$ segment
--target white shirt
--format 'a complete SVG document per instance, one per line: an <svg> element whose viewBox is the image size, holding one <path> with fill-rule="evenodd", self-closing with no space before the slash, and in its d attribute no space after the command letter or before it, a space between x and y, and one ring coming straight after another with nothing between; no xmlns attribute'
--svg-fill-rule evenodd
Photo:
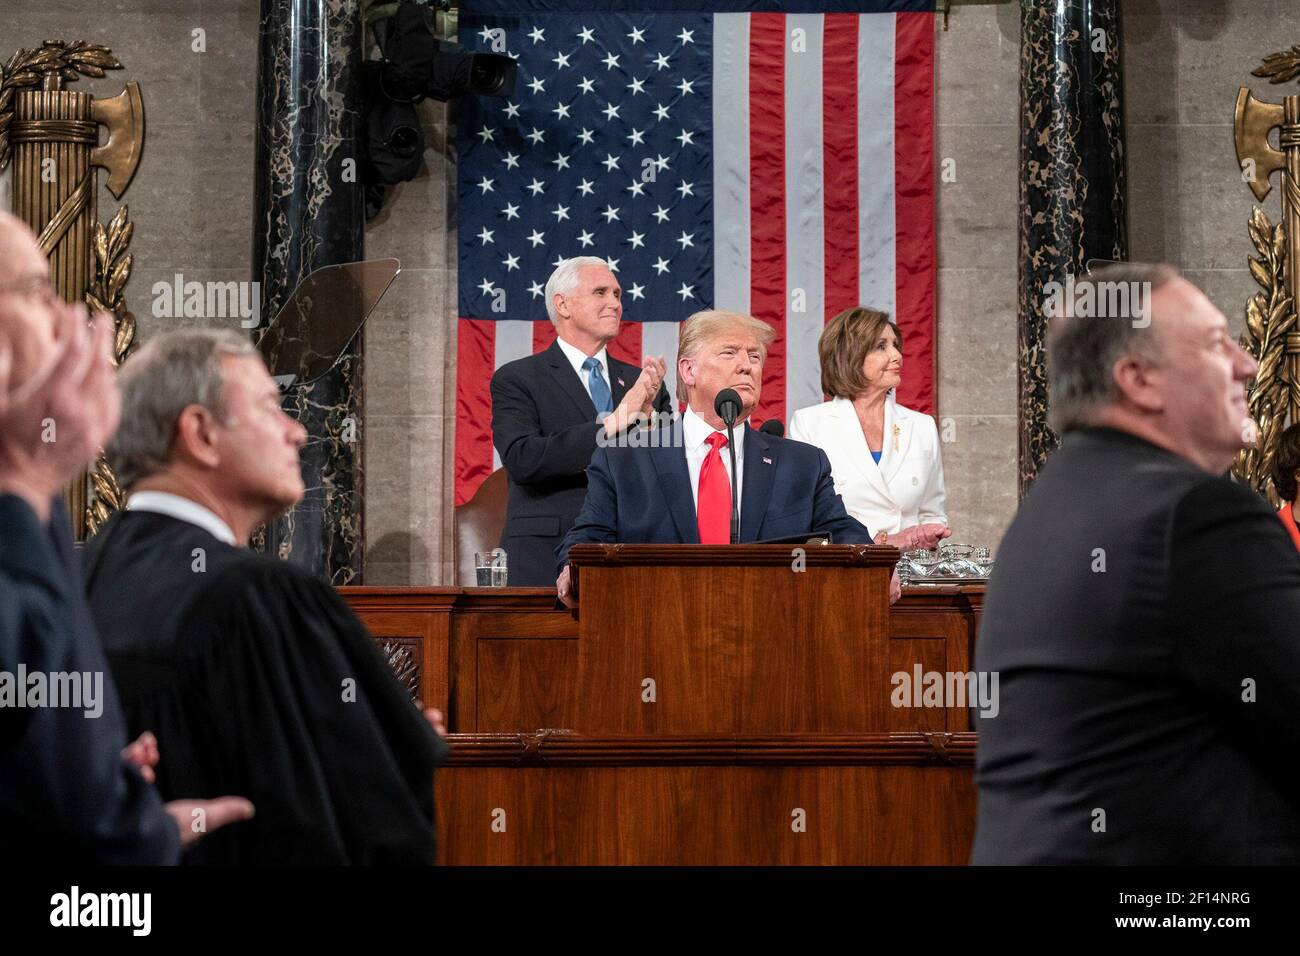
<svg viewBox="0 0 1300 956"><path fill-rule="evenodd" d="M162 514L197 526L207 531L219 540L230 545L238 545L233 531L222 519L209 509L189 499L169 493L157 491L142 491L129 495L126 504L126 510Z"/></svg>
<svg viewBox="0 0 1300 956"><path fill-rule="evenodd" d="M582 367L588 356L578 349L557 336L557 341L560 348L585 386L589 395L591 394L590 376L594 370L584 370ZM591 357L600 363L603 375L612 395L612 385L606 347L603 347Z"/></svg>
<svg viewBox="0 0 1300 956"><path fill-rule="evenodd" d="M698 514L698 492L699 478L703 463L711 448L706 439L716 430L726 437L726 429L715 429L688 407L682 418L682 431L688 470L693 498ZM740 510L744 463L743 452L746 427L744 421L737 421L733 429L735 441L736 464L738 475L733 482L731 474L730 454L725 444L718 449L729 480L735 490L736 509Z"/></svg>

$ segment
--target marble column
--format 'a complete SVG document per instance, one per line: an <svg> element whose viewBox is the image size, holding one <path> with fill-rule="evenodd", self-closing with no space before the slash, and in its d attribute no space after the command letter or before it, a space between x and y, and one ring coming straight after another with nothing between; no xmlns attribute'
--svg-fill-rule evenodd
<svg viewBox="0 0 1300 956"><path fill-rule="evenodd" d="M1082 275L1089 259L1124 260L1128 255L1124 122L1121 57L1120 0L1021 0L1020 82L1019 353L1019 486L1022 496L1059 439L1047 425L1047 394L1043 342L1045 329L1043 286L1050 281L1064 283L1066 274Z"/></svg>
<svg viewBox="0 0 1300 956"><path fill-rule="evenodd" d="M262 283L262 318L269 322L302 278L321 266L362 260L364 227L363 193L355 172L360 159L362 27L360 0L262 0L259 43L253 268ZM360 583L363 548L362 521L362 343L359 336L336 367L312 386L291 390L285 404L307 429L309 437L302 456L306 494L300 505L265 529L260 545L268 552L306 568L335 585Z"/></svg>

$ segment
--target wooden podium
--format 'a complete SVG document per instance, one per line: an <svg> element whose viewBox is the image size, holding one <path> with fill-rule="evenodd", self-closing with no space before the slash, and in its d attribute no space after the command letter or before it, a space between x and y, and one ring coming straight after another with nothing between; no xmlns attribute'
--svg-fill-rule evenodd
<svg viewBox="0 0 1300 956"><path fill-rule="evenodd" d="M887 671L887 642L867 638L887 634L889 581L899 551L863 545L577 545L569 555L579 596L578 684L588 702L582 715L582 732L618 735L701 734L864 733L885 728L888 693L879 693L879 679Z"/></svg>
<svg viewBox="0 0 1300 956"><path fill-rule="evenodd" d="M576 614L554 608L554 594L540 589L342 589L383 647L418 648L425 675L415 694L448 713L454 755L436 777L440 862L452 864L965 864L974 831L973 736L964 710L892 707L892 675L921 669L967 671L983 588L911 588L891 610L887 589L897 550L872 546L698 545L582 545L570 553L580 602Z"/></svg>

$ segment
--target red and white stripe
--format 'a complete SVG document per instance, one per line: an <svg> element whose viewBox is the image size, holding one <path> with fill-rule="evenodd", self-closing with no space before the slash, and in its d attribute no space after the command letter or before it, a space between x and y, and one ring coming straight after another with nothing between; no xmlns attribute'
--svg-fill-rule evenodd
<svg viewBox="0 0 1300 956"><path fill-rule="evenodd" d="M933 116L933 14L925 13L873 14L753 14L715 14L713 39L714 307L753 314L777 331L765 368L762 399L754 420L787 419L795 410L822 401L817 341L825 322L842 309L861 304L889 311L901 328L905 358L900 403L930 414L935 408L935 284ZM549 322L459 320L458 346L455 504L463 504L500 462L491 445L489 381L495 367L549 346L555 335ZM618 358L639 365L643 354L666 356L673 389L678 325L625 320L611 351Z"/></svg>

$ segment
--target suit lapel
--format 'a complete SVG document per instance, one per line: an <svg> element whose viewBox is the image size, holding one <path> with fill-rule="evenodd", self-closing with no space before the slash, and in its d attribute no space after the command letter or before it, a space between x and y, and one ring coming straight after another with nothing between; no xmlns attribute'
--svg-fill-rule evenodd
<svg viewBox="0 0 1300 956"><path fill-rule="evenodd" d="M893 500L883 473L887 450L882 455L881 464L877 465L873 459L855 409L851 401L844 399L835 399L836 431L842 441L856 470L873 489L887 500ZM886 403L884 436L882 442L883 448L888 449L890 442L890 411Z"/></svg>
<svg viewBox="0 0 1300 956"><path fill-rule="evenodd" d="M669 512L682 543L699 543L699 531L685 453L681 419L677 419L671 427L671 439L657 447L650 448L651 460L659 479L658 486L667 503Z"/></svg>
<svg viewBox="0 0 1300 956"><path fill-rule="evenodd" d="M641 370L616 359L607 351L609 358L609 375L614 407L617 407L635 382Z"/></svg>
<svg viewBox="0 0 1300 956"><path fill-rule="evenodd" d="M581 379L576 373L556 340L549 347L544 354L553 379L561 391L571 400L586 419L594 422L596 418L596 409Z"/></svg>
<svg viewBox="0 0 1300 956"><path fill-rule="evenodd" d="M740 542L757 541L771 498L771 491L779 459L776 449L777 443L764 433L749 428L746 422L745 429L741 497Z"/></svg>
<svg viewBox="0 0 1300 956"><path fill-rule="evenodd" d="M886 401L885 415L884 451L880 465L880 470L885 481L889 482L894 478L905 459L912 436L912 423L909 418L898 416L895 397L892 393Z"/></svg>

